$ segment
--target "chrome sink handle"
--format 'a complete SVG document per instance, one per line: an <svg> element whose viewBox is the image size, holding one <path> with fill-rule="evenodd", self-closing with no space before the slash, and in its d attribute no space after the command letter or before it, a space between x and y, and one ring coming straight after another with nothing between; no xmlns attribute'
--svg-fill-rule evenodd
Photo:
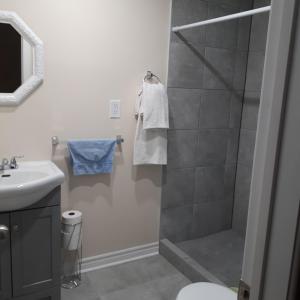
<svg viewBox="0 0 300 300"><path fill-rule="evenodd" d="M24 158L24 156L13 156L11 159L9 165L11 170L12 169L17 169L18 167L17 158Z"/></svg>
<svg viewBox="0 0 300 300"><path fill-rule="evenodd" d="M2 162L0 165L0 169L1 171L5 170L5 167L9 165L9 163L8 159L4 158L3 157Z"/></svg>

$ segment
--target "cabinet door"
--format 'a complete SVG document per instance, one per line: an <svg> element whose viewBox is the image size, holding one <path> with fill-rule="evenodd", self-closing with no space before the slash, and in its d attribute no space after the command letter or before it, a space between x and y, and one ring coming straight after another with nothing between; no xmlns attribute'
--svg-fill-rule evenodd
<svg viewBox="0 0 300 300"><path fill-rule="evenodd" d="M14 297L31 293L35 293L41 291L49 289L60 284L60 207L54 206L45 208L28 210L11 213L11 226L12 270L13 292Z"/></svg>
<svg viewBox="0 0 300 300"><path fill-rule="evenodd" d="M11 295L11 267L10 246L10 238L9 233L8 231L7 235L3 235L1 236L0 245L0 299L10 299ZM9 214L0 214L0 225L3 226L7 227L9 230Z"/></svg>

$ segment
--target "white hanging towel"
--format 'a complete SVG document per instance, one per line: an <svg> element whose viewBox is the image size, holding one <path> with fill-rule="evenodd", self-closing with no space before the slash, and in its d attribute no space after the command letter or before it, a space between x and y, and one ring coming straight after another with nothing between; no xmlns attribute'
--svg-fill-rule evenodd
<svg viewBox="0 0 300 300"><path fill-rule="evenodd" d="M153 84L144 81L142 90L136 104L136 113L138 116L134 148L134 165L154 164L163 165L167 164L167 129L169 128L168 99L165 88L161 83Z"/></svg>
<svg viewBox="0 0 300 300"><path fill-rule="evenodd" d="M143 115L143 129L161 128L168 129L169 127L169 118L168 103L168 99L166 91L164 86L160 82L156 84L154 83L150 83L143 81L143 88L141 98L141 102L140 104Z"/></svg>

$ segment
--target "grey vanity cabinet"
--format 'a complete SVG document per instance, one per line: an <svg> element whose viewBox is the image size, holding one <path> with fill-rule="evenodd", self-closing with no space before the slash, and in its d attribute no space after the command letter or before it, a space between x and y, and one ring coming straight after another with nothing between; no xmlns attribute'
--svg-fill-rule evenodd
<svg viewBox="0 0 300 300"><path fill-rule="evenodd" d="M11 297L11 265L10 238L9 233L8 231L7 236L2 236L0 242L0 254L1 252L0 259L0 299L10 299ZM9 229L10 224L9 223L9 215L10 214L6 213L4 214L0 214L0 225L5 226Z"/></svg>
<svg viewBox="0 0 300 300"><path fill-rule="evenodd" d="M26 294L33 293L43 290L49 289L55 285L59 285L60 273L60 244L57 242L60 238L60 208L57 206L22 211L11 213L11 239L12 271L13 295L18 296Z"/></svg>
<svg viewBox="0 0 300 300"><path fill-rule="evenodd" d="M3 244L0 243L0 275L1 273L0 281L1 285L0 290L0 300L60 300L60 280L61 260L60 255L61 251L60 242L60 189L56 189L35 205L27 209L0 214L0 225L5 224L10 230L10 234Z"/></svg>

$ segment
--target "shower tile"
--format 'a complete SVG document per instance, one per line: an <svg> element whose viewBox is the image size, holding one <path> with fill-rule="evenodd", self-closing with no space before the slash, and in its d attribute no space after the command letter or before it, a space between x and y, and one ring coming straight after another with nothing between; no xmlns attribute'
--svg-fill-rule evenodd
<svg viewBox="0 0 300 300"><path fill-rule="evenodd" d="M228 139L228 135L229 131L222 129L208 129L206 130L200 130L199 132L197 149L196 153L197 165L200 166L204 166L224 164L226 160L227 147Z"/></svg>
<svg viewBox="0 0 300 300"><path fill-rule="evenodd" d="M246 235L247 221L248 214L248 210L246 209L242 209L238 206L234 208L235 212L234 210L233 224L232 227L234 231L238 233L242 237ZM241 200L246 203L246 200L249 200L245 198L246 199L238 199L235 201L241 201Z"/></svg>
<svg viewBox="0 0 300 300"><path fill-rule="evenodd" d="M210 202L200 203L194 206L193 220L192 229L192 238L198 238L206 235L215 233L220 231L229 229L231 227L232 209L232 204L230 204L225 201L216 201L214 202Z"/></svg>
<svg viewBox="0 0 300 300"><path fill-rule="evenodd" d="M196 0L173 0L172 17L172 26L178 26L192 23L207 19L208 10L208 6L206 1ZM185 38L189 42L193 44L203 44L205 40L205 28L203 27L194 29L188 29L181 33ZM171 41L179 41L175 34L171 34Z"/></svg>
<svg viewBox="0 0 300 300"><path fill-rule="evenodd" d="M248 62L247 71L246 85L245 90L248 91L260 91L261 89L263 73L264 63L264 53L262 52L249 52Z"/></svg>
<svg viewBox="0 0 300 300"><path fill-rule="evenodd" d="M240 128L241 124L242 111L243 103L243 91L236 91L232 93L231 98L230 118L229 127L232 128Z"/></svg>
<svg viewBox="0 0 300 300"><path fill-rule="evenodd" d="M196 53L191 50L188 45L182 43L178 43L172 42L170 46L169 69L168 87L187 88L202 88L203 84L203 72L204 68L203 64L204 56L204 48L202 47L193 48L196 52Z"/></svg>
<svg viewBox="0 0 300 300"><path fill-rule="evenodd" d="M227 150L226 163L229 164L233 164L237 163L238 155L239 142L239 138L240 130L238 129L230 129L229 133L229 137L228 141Z"/></svg>
<svg viewBox="0 0 300 300"><path fill-rule="evenodd" d="M194 130L170 130L168 133L168 168L174 168L193 167L195 164L195 156L197 141L198 132Z"/></svg>
<svg viewBox="0 0 300 300"><path fill-rule="evenodd" d="M201 96L204 91L197 89L184 89L170 88L168 90L169 104L169 108L170 128L181 129L197 129L198 127L199 119L198 121L199 115Z"/></svg>
<svg viewBox="0 0 300 300"><path fill-rule="evenodd" d="M271 0L254 0L254 8L257 8L269 5L271 4Z"/></svg>
<svg viewBox="0 0 300 300"><path fill-rule="evenodd" d="M235 196L236 200L241 199L247 199L246 203L247 202L249 197L250 191L251 177L252 167L246 165L238 164L237 167L235 191ZM236 202L239 203L239 201Z"/></svg>
<svg viewBox="0 0 300 300"><path fill-rule="evenodd" d="M244 101L242 117L242 122L241 126L243 129L256 130L257 126L258 113L259 109L260 99L260 92L251 92L247 91L245 94Z"/></svg>
<svg viewBox="0 0 300 300"><path fill-rule="evenodd" d="M235 182L236 176L236 170L237 166L235 164L225 165L224 185L225 186L224 191L224 201L225 201L230 204L232 204L231 205L233 209L234 197Z"/></svg>
<svg viewBox="0 0 300 300"><path fill-rule="evenodd" d="M238 28L239 26L238 33L238 38L237 45L237 49L243 51L248 51L249 46L249 42L251 26L251 17L247 17L249 18L243 18L239 19L239 23Z"/></svg>
<svg viewBox="0 0 300 300"><path fill-rule="evenodd" d="M240 136L239 152L238 157L238 163L245 164L251 166L252 166L255 145L256 131L252 130L249 130L241 129Z"/></svg>
<svg viewBox="0 0 300 300"><path fill-rule="evenodd" d="M192 227L193 213L193 208L192 204L187 206L184 206L172 208L164 209L161 211L161 215L160 238L167 238L173 242L177 242L189 239Z"/></svg>
<svg viewBox="0 0 300 300"><path fill-rule="evenodd" d="M248 52L242 51L237 51L236 54L235 69L234 73L233 86L235 90L243 90L245 86L246 78L247 64L248 56Z"/></svg>
<svg viewBox="0 0 300 300"><path fill-rule="evenodd" d="M252 168L249 166L238 164L237 169L236 179L235 192L234 204L233 217L233 229L240 234L244 236L246 231L247 219L250 193L251 177Z"/></svg>
<svg viewBox="0 0 300 300"><path fill-rule="evenodd" d="M210 0L207 2L217 4L220 6L225 6L235 8L239 8L240 4L240 1L242 0Z"/></svg>
<svg viewBox="0 0 300 300"><path fill-rule="evenodd" d="M225 166L216 166L214 167L204 167L196 168L195 187L195 203L199 203L217 201L222 201L224 197L225 187Z"/></svg>
<svg viewBox="0 0 300 300"><path fill-rule="evenodd" d="M193 167L188 169L176 169L172 170L164 171L163 175L162 198L163 199L162 204L163 209L172 207L181 206L189 204L193 205L194 193L195 171Z"/></svg>
<svg viewBox="0 0 300 300"><path fill-rule="evenodd" d="M222 285L225 283L221 281L216 277L205 269L194 259L189 255L188 251L184 251L179 248L182 244L185 244L194 241L194 240L185 241L177 243L173 243L166 239L162 239L164 240L160 240L159 253L169 261L173 265L183 274L193 282L210 282Z"/></svg>
<svg viewBox="0 0 300 300"><path fill-rule="evenodd" d="M244 247L244 239L240 237L237 233L232 230L226 230L228 231L223 231L197 239L182 242L176 244L183 252L189 255L199 264L219 279L223 281L223 285L226 285L230 287L237 287L241 277L243 257Z"/></svg>
<svg viewBox="0 0 300 300"><path fill-rule="evenodd" d="M249 10L253 8L253 0L240 0L239 3L240 11Z"/></svg>
<svg viewBox="0 0 300 300"><path fill-rule="evenodd" d="M234 190L238 190L238 196L248 200L249 195L241 196L243 187L235 187L235 176L238 161L248 167L252 164L257 118L257 108L251 100L256 97L256 91L260 91L264 59L264 51L261 47L266 34L258 31L258 36L254 36L260 25L267 27L264 20L255 20L251 41L252 50L260 50L260 52L252 52L248 55L251 25L251 17L221 24L217 24L181 32L182 37L172 34L171 38L169 72L170 127L168 146L168 165L164 170L162 197L162 233L167 238L171 237L175 240L200 236L229 228L232 222ZM251 8L253 0L173 0L172 25L180 25ZM240 227L245 227L245 208L238 207L236 213L236 223L244 221ZM188 220L192 198L195 203L192 221ZM244 108L243 107L245 85L247 89ZM239 141L239 133L241 125L243 130Z"/></svg>
<svg viewBox="0 0 300 300"><path fill-rule="evenodd" d="M206 31L205 41L205 45L208 46L218 48L236 49L237 45L238 25L238 20L232 20L230 21L215 24L211 24L205 27ZM221 5L209 2L208 7L208 18L211 19L238 12L238 8L234 8L229 6Z"/></svg>
<svg viewBox="0 0 300 300"><path fill-rule="evenodd" d="M266 47L267 34L268 32L269 14L260 14L252 17L251 37L250 38L250 51L260 51L264 52Z"/></svg>
<svg viewBox="0 0 300 300"><path fill-rule="evenodd" d="M214 167L207 167L197 168L196 171L195 200L195 204L204 202L215 201L226 201L230 204L233 205L234 186L235 182L236 164L232 164L230 165Z"/></svg>
<svg viewBox="0 0 300 300"><path fill-rule="evenodd" d="M207 47L205 50L205 60L204 79L203 86L207 89L227 89L232 90L233 81L235 64L235 51L224 49L215 48L211 48Z"/></svg>
<svg viewBox="0 0 300 300"><path fill-rule="evenodd" d="M184 24L192 22L196 22L200 19L205 19L207 16L207 1L195 0L173 0L172 13L172 24L175 26Z"/></svg>
<svg viewBox="0 0 300 300"><path fill-rule="evenodd" d="M199 128L224 128L228 127L229 123L230 115L230 92L217 90L208 90L204 92L202 99L199 120Z"/></svg>

